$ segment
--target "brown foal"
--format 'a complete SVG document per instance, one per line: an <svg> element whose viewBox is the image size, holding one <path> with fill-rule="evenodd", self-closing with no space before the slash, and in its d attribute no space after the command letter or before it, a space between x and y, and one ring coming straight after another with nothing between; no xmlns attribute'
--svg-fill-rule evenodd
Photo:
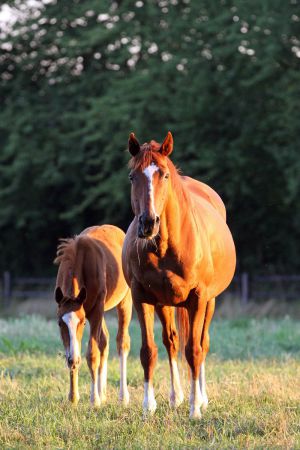
<svg viewBox="0 0 300 450"><path fill-rule="evenodd" d="M171 383L170 404L176 408L183 400L177 364L179 341L186 335L185 355L191 370L190 418L201 418L200 407L206 408L208 402L205 381L205 360L209 347L209 326L214 312L215 298L229 285L234 273L236 261L234 244L227 224L224 204L216 192L208 186L191 178L180 175L168 157L173 149L173 139L170 131L162 145L154 141L140 145L132 132L129 139L129 150L132 156L130 163L131 201L135 216L126 234L122 256L124 275L132 291L132 296L139 320L142 334L141 361L144 371L144 397L143 408L145 413L154 412L156 407L153 385L153 372L157 357L157 348L154 341L153 327L155 310L161 321L163 340L169 356ZM180 326L178 336L175 320L174 307L181 307L176 308Z"/></svg>
<svg viewBox="0 0 300 450"><path fill-rule="evenodd" d="M91 391L90 398L92 405L98 406L106 400L107 370L107 361L109 349L109 334L104 319L104 312L116 307L118 316L117 348L120 360L120 401L127 405L129 398L126 370L127 357L130 347L130 339L128 331L132 310L132 302L130 290L124 278L121 263L121 254L124 237L123 231L114 226L108 225L89 227L73 239L65 239L59 244L55 261L59 266L56 284L55 297L58 307L57 312L61 335L66 354L66 359L70 372L70 383L69 400L75 404L79 401L78 384L78 371L81 360L81 342L86 318L90 325L90 335L86 357L91 376Z"/></svg>

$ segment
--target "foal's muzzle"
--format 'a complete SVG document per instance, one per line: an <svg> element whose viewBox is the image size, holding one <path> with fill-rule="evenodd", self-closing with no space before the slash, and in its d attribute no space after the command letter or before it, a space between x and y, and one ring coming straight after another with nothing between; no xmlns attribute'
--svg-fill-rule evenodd
<svg viewBox="0 0 300 450"><path fill-rule="evenodd" d="M159 216L151 215L150 215L145 212L139 216L138 219L138 237L141 238L151 238L155 236L158 233L160 220Z"/></svg>

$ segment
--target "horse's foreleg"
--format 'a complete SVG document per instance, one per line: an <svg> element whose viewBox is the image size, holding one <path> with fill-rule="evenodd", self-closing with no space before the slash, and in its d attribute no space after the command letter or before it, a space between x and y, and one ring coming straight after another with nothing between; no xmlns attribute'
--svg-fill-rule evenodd
<svg viewBox="0 0 300 450"><path fill-rule="evenodd" d="M117 350L119 355L120 363L120 387L119 400L126 406L129 402L129 394L127 384L127 360L128 354L130 350L130 338L128 330L132 314L132 302L131 293L129 289L127 293L121 302L117 305L118 321L117 346Z"/></svg>
<svg viewBox="0 0 300 450"><path fill-rule="evenodd" d="M215 307L215 300L213 297L207 304L203 329L201 341L201 345L203 353L203 362L201 363L200 376L199 380L200 382L200 387L202 395L203 401L202 409L206 411L208 404L208 399L206 390L205 367L205 362L206 356L209 350L209 327L214 313Z"/></svg>
<svg viewBox="0 0 300 450"><path fill-rule="evenodd" d="M92 405L96 407L100 406L101 400L99 396L98 387L98 371L100 363L99 338L100 329L99 328L99 319L95 320L90 320L90 337L88 345L87 353L86 357L91 376L91 383L90 400Z"/></svg>
<svg viewBox="0 0 300 450"><path fill-rule="evenodd" d="M101 358L100 359L98 384L100 400L102 402L106 402L107 382L107 363L109 351L109 333L104 319L103 317L99 345Z"/></svg>
<svg viewBox="0 0 300 450"><path fill-rule="evenodd" d="M178 407L182 402L184 398L183 392L181 386L178 368L177 359L178 352L179 346L179 339L176 327L175 320L174 308L169 306L156 306L155 308L158 315L162 324L162 334L163 342L165 346L168 353L169 360L171 381L170 404L173 407Z"/></svg>
<svg viewBox="0 0 300 450"><path fill-rule="evenodd" d="M71 402L76 405L78 403L79 399L78 380L78 367L74 369L71 369L70 372L70 386L69 397L68 397Z"/></svg>
<svg viewBox="0 0 300 450"><path fill-rule="evenodd" d="M195 291L190 293L187 306L189 317L189 328L190 328L188 341L185 350L186 358L191 370L191 380L190 403L190 418L196 419L201 418L200 408L203 403L203 398L201 393L199 380L201 363L202 365L204 355L200 344L206 309L207 301L202 301Z"/></svg>
<svg viewBox="0 0 300 450"><path fill-rule="evenodd" d="M144 391L143 410L145 415L154 413L156 409L156 403L153 386L153 373L157 358L157 348L155 344L153 331L154 325L154 306L142 302L144 293L135 287L132 287L133 302L137 312L141 328L142 342L142 346L140 352L140 357L144 372Z"/></svg>

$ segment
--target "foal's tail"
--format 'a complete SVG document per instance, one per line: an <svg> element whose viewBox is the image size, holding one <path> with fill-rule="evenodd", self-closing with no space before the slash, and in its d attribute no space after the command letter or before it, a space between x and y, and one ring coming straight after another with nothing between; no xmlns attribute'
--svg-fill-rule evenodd
<svg viewBox="0 0 300 450"><path fill-rule="evenodd" d="M189 333L189 321L187 309L183 307L177 307L176 310L176 316L178 329L179 337L179 348L181 355L182 360L184 359L185 355L185 347L188 339Z"/></svg>

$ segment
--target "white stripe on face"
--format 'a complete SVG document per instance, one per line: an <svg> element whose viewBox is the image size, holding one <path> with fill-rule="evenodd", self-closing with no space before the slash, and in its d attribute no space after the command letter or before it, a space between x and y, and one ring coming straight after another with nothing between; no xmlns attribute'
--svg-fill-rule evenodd
<svg viewBox="0 0 300 450"><path fill-rule="evenodd" d="M152 180L153 182L153 175L159 168L153 163L143 170L143 172L147 178L148 182L149 193L150 201L150 207L155 216L156 216L154 201L154 190Z"/></svg>
<svg viewBox="0 0 300 450"><path fill-rule="evenodd" d="M77 326L79 322L79 319L75 312L70 312L70 313L63 314L62 319L68 327L69 333L70 342L69 349L66 355L68 360L69 356L74 362L79 360L80 355L79 346L79 345L76 334L77 330Z"/></svg>

